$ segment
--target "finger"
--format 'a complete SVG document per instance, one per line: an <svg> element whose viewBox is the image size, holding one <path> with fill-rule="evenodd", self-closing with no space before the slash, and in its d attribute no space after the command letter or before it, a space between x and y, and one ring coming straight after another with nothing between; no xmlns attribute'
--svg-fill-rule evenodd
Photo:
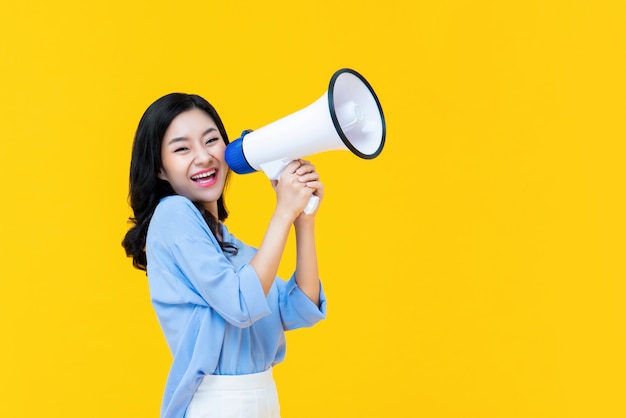
<svg viewBox="0 0 626 418"><path fill-rule="evenodd" d="M316 190L323 188L323 183L319 181L311 181L304 183L304 186L311 189Z"/></svg>
<svg viewBox="0 0 626 418"><path fill-rule="evenodd" d="M299 160L295 160L291 162L285 167L284 172L292 174L297 173L297 171L301 166L302 165L300 161Z"/></svg>
<svg viewBox="0 0 626 418"><path fill-rule="evenodd" d="M311 166L301 166L296 172L295 174L302 177L303 176L319 176L319 174L315 171L315 167Z"/></svg>
<svg viewBox="0 0 626 418"><path fill-rule="evenodd" d="M318 173L316 172L310 172L312 173L307 173L299 176L298 179L299 182L303 182L304 183L314 181L319 181L320 177Z"/></svg>
<svg viewBox="0 0 626 418"><path fill-rule="evenodd" d="M307 173L315 171L315 166L305 160L299 160L302 164L297 168L296 173L297 174L301 175Z"/></svg>

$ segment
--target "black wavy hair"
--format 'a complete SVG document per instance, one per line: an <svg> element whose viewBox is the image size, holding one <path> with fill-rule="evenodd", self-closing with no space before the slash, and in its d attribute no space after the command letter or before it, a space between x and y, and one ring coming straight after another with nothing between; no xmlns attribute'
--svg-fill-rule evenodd
<svg viewBox="0 0 626 418"><path fill-rule="evenodd" d="M176 194L168 182L157 177L162 167L161 144L166 131L174 118L185 111L197 108L207 113L215 123L225 143L229 143L228 137L221 119L213 106L199 95L180 93L170 93L158 99L147 108L140 121L133 141L129 183L129 203L133 211L133 217L129 218L130 228L125 235L122 244L128 257L132 257L134 267L140 270L147 271L147 262L145 248L148 227L156 206L163 197ZM219 230L219 221L224 221L228 216L223 194L218 200L218 220L197 202L193 202L199 210L224 251L235 254L238 250L231 244L223 242Z"/></svg>

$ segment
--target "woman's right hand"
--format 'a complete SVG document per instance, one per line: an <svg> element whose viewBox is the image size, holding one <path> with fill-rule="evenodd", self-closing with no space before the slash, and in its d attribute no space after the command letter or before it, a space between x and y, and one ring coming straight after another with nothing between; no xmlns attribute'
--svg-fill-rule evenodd
<svg viewBox="0 0 626 418"><path fill-rule="evenodd" d="M288 217L292 223L304 210L311 196L317 191L306 183L310 183L311 173L315 173L315 169L308 161L302 160L294 160L284 170L278 180L273 180L272 183L276 193L277 199L276 211L282 215ZM298 171L305 173L300 175Z"/></svg>

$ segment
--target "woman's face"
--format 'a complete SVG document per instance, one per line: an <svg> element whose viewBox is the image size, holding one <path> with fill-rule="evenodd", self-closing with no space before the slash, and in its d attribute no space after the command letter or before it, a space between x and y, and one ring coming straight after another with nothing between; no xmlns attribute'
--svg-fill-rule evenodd
<svg viewBox="0 0 626 418"><path fill-rule="evenodd" d="M172 121L165 134L161 145L162 167L158 174L159 179L168 181L176 193L186 197L195 202L199 202L217 218L217 201L222 194L228 170L224 157L226 145L213 119L202 110L194 108L180 114Z"/></svg>

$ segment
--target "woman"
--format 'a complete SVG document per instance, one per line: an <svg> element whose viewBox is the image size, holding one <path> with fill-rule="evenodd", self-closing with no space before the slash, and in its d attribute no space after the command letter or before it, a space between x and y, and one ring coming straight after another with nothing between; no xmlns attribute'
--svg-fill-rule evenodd
<svg viewBox="0 0 626 418"><path fill-rule="evenodd" d="M224 158L228 138L219 115L207 101L196 95L173 93L160 98L147 109L140 121L134 140L131 163L129 200L134 214L132 225L122 243L134 266L147 272L152 302L174 360L166 384L161 411L162 418L230 417L279 417L278 397L271 371L285 356L285 331L313 325L326 316L325 297L319 281L314 233L315 213L302 213L311 195L323 197L323 186L313 165L303 160L290 162L278 181L271 182L276 194L276 205L258 250L238 240L222 223L228 216L223 196L229 170ZM292 224L296 229L296 271L288 281L275 278Z"/></svg>

